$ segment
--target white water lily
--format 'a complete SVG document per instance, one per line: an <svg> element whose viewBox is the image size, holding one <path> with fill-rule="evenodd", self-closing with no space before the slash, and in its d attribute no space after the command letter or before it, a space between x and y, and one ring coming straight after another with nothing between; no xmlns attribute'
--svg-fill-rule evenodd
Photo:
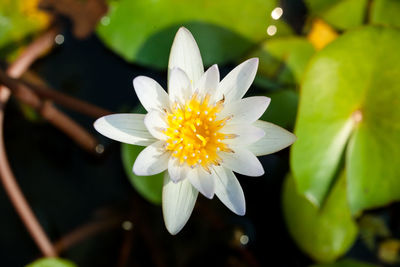
<svg viewBox="0 0 400 267"><path fill-rule="evenodd" d="M182 27L176 35L170 53L168 73L168 93L153 79L142 76L136 77L133 82L137 96L148 113L144 115L140 114L117 114L105 116L97 120L94 125L95 129L106 137L129 144L147 146L138 156L133 167L133 172L138 175L149 176L165 171L162 199L162 208L166 227L171 234L177 234L186 223L192 212L199 192L211 199L215 194L230 210L239 215L245 215L245 200L242 188L233 172L249 176L260 176L264 174L263 167L256 156L265 155L278 151L292 144L296 138L293 134L273 124L258 120L267 108L270 102L269 98L261 96L243 98L255 78L259 59L252 58L235 67L221 82L217 65L211 66L205 73L199 49L192 35L187 29Z"/></svg>

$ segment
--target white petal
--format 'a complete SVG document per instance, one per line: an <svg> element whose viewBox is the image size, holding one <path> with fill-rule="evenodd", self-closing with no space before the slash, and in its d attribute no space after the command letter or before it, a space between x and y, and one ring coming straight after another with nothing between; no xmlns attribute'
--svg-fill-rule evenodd
<svg viewBox="0 0 400 267"><path fill-rule="evenodd" d="M223 166L236 172L243 175L252 176L261 176L264 174L264 170L261 164L258 159L253 153L248 150L241 147L232 147L235 153L228 153L224 152L220 153L223 162Z"/></svg>
<svg viewBox="0 0 400 267"><path fill-rule="evenodd" d="M192 86L189 79L183 70L182 70L178 68L175 68L171 70L170 78L168 82L169 98L171 103L176 102L185 103L185 100L189 98L192 92Z"/></svg>
<svg viewBox="0 0 400 267"><path fill-rule="evenodd" d="M252 123L259 119L268 107L270 103L271 99L267 97L263 96L255 96L241 99L227 104L223 109L218 116L219 120L232 115L234 117L228 122L233 124L240 123Z"/></svg>
<svg viewBox="0 0 400 267"><path fill-rule="evenodd" d="M154 80L148 77L142 76L134 78L133 82L134 88L137 95L144 108L148 111L152 109L160 110L161 112L165 108L169 109L169 99L168 95L164 89Z"/></svg>
<svg viewBox="0 0 400 267"><path fill-rule="evenodd" d="M162 207L164 220L167 230L173 235L177 234L181 230L188 220L193 210L198 194L198 192L191 184L187 179L185 179L175 184L169 177L167 171L164 178L164 182L162 194Z"/></svg>
<svg viewBox="0 0 400 267"><path fill-rule="evenodd" d="M161 140L164 140L168 137L162 132L168 128L168 126L164 118L165 118L165 114L161 112L156 110L153 110L147 114L146 115L144 119L144 123L148 131L154 137Z"/></svg>
<svg viewBox="0 0 400 267"><path fill-rule="evenodd" d="M233 172L222 167L215 166L214 170L216 174L215 185L215 193L220 200L233 212L239 215L244 215L246 210L244 193L236 177Z"/></svg>
<svg viewBox="0 0 400 267"><path fill-rule="evenodd" d="M168 67L169 73L168 77L171 78L171 72L173 68L179 68L183 70L188 76L190 81L193 83L199 79L204 72L204 70L201 56L200 51L195 40L190 32L186 28L182 27L178 30L172 45L170 54Z"/></svg>
<svg viewBox="0 0 400 267"><path fill-rule="evenodd" d="M190 171L190 167L187 166L187 164L180 164L178 159L173 157L172 156L169 160L168 165L168 170L170 177L175 183L180 181L187 177L188 172Z"/></svg>
<svg viewBox="0 0 400 267"><path fill-rule="evenodd" d="M212 95L214 95L219 83L220 79L218 67L215 63L207 70L195 84L193 88L194 91L198 91L199 92L201 96L203 96L208 93Z"/></svg>
<svg viewBox="0 0 400 267"><path fill-rule="evenodd" d="M114 114L112 115L108 115L100 118L95 121L94 127L98 132L107 137L120 142L136 145L146 146L151 144L157 140L149 133L144 124L145 115L141 114Z"/></svg>
<svg viewBox="0 0 400 267"><path fill-rule="evenodd" d="M222 99L224 95L227 103L241 99L245 94L254 80L257 71L258 65L258 58L252 58L244 62L239 65L228 74L221 82L218 87L216 97L217 100Z"/></svg>
<svg viewBox="0 0 400 267"><path fill-rule="evenodd" d="M144 149L137 157L133 167L133 171L136 175L143 176L155 175L167 169L168 165L168 161L170 156L170 152L167 152L164 147L165 143L164 141L157 141Z"/></svg>
<svg viewBox="0 0 400 267"><path fill-rule="evenodd" d="M259 120L252 124L257 127L262 129L265 133L264 137L255 143L251 144L247 148L257 156L265 155L273 153L283 149L289 146L296 140L296 136L290 132L274 124Z"/></svg>
<svg viewBox="0 0 400 267"><path fill-rule="evenodd" d="M247 145L255 142L262 138L265 134L265 132L261 129L250 124L227 124L226 126L221 129L221 132L225 134L233 134L237 136L231 139L224 139L223 142L227 144L236 145Z"/></svg>
<svg viewBox="0 0 400 267"><path fill-rule="evenodd" d="M213 172L209 173L205 171L202 167L196 167L198 168L193 168L187 175L187 177L192 185L201 193L205 196L210 199L213 198L215 190L214 180L215 178L215 173Z"/></svg>

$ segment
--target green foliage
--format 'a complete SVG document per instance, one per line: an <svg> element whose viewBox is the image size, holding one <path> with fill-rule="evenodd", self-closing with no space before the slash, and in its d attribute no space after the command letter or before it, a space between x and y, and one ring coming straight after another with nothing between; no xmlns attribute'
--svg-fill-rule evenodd
<svg viewBox="0 0 400 267"><path fill-rule="evenodd" d="M324 264L318 264L310 266L311 267L376 267L378 266L374 265L358 261L350 259L345 259L334 263Z"/></svg>
<svg viewBox="0 0 400 267"><path fill-rule="evenodd" d="M400 110L398 106L400 102L400 84L397 79L400 75L400 54L398 48L400 41L400 31L389 28L369 26L345 33L314 57L302 85L298 118L295 131L298 138L293 147L291 157L291 167L300 192L315 204L320 205L328 194L329 190L342 163L346 166L347 174L349 202L352 212L356 213L367 208L381 206L400 199L400 149L398 145L400 141Z"/></svg>
<svg viewBox="0 0 400 267"><path fill-rule="evenodd" d="M347 202L346 195L346 187L345 174L343 173L335 185L325 204L320 210L313 205L305 198L297 193L296 187L293 178L289 175L285 181L283 191L283 209L284 215L288 229L294 239L300 248L318 262L329 262L333 261L346 252L354 242L357 236L357 226L351 215Z"/></svg>
<svg viewBox="0 0 400 267"><path fill-rule="evenodd" d="M49 19L47 15L37 9L37 5L39 1L31 0L4 0L0 2L0 55L2 58L6 56L8 57L20 47L18 46L25 44L25 39L43 29L48 25Z"/></svg>
<svg viewBox="0 0 400 267"><path fill-rule="evenodd" d="M340 30L344 30L360 26L363 22L366 12L368 0L333 0L329 1L325 0L305 0L305 2L312 15L320 18L327 22L327 23Z"/></svg>
<svg viewBox="0 0 400 267"><path fill-rule="evenodd" d="M37 260L36 261L27 265L26 267L77 267L77 265L70 261L64 259L54 258L45 258Z"/></svg>
<svg viewBox="0 0 400 267"><path fill-rule="evenodd" d="M146 147L131 145L123 143L121 146L122 158L124 169L131 183L136 190L145 198L149 201L155 204L160 204L162 195L163 177L164 173L159 174L151 176L138 176L134 174L132 169L135 161L140 152Z"/></svg>
<svg viewBox="0 0 400 267"><path fill-rule="evenodd" d="M293 90L287 89L283 89L267 95L272 100L266 112L262 115L261 120L271 122L280 126L287 129L293 128L295 122L297 110L298 102L298 93Z"/></svg>
<svg viewBox="0 0 400 267"><path fill-rule="evenodd" d="M395 26L400 27L400 1L396 0L376 0L372 3L370 19L371 23L391 26Z"/></svg>
<svg viewBox="0 0 400 267"><path fill-rule="evenodd" d="M309 60L315 51L312 45L305 38L295 37L290 37L275 38L265 41L260 47L260 48L251 53L249 57L258 57L260 60L258 74L283 84L298 84L301 80L306 66Z"/></svg>
<svg viewBox="0 0 400 267"><path fill-rule="evenodd" d="M100 24L97 33L107 46L127 60L148 66L159 68L167 67L169 51L175 34L179 26L185 26L191 31L199 45L205 65L227 62L238 58L254 44L258 43L267 37L266 29L272 20L269 14L277 4L277 0L248 0L245 4L240 0L224 0L220 1L206 0L181 1L177 0L161 0L157 1L147 0L139 1L122 0L110 2L110 10L107 23ZM278 31L281 27L285 33L288 28L283 26L283 22L278 22Z"/></svg>

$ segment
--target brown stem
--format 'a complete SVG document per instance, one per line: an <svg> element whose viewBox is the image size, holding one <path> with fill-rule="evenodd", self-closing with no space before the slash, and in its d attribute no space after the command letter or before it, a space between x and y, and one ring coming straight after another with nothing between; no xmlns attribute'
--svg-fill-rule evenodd
<svg viewBox="0 0 400 267"><path fill-rule="evenodd" d="M98 233L103 232L107 230L120 227L122 222L121 218L113 218L103 221L97 221L88 223L76 229L64 236L54 244L56 252L60 253L64 251L78 243Z"/></svg>
<svg viewBox="0 0 400 267"><path fill-rule="evenodd" d="M15 209L36 244L44 256L49 257L55 257L57 254L49 239L35 216L24 196L18 185L10 167L7 157L4 142L3 130L4 108L10 96L10 90L6 87L0 85L0 178L7 193ZM30 45L27 48L8 69L7 72L11 77L19 77L43 52L52 47L54 39L57 33L57 28L52 28L37 39Z"/></svg>
<svg viewBox="0 0 400 267"><path fill-rule="evenodd" d="M40 110L40 114L48 121L72 139L79 145L86 150L91 153L95 153L98 146L98 143L96 139L82 127L65 114L56 108L52 103L48 101L44 101L42 106Z"/></svg>
<svg viewBox="0 0 400 267"><path fill-rule="evenodd" d="M55 257L57 254L54 249L51 243L43 229L39 223L18 185L10 167L5 150L4 142L3 129L3 123L4 113L2 108L0 111L0 170L1 180L6 191L17 212L21 218L27 229L43 254L47 257Z"/></svg>
<svg viewBox="0 0 400 267"><path fill-rule="evenodd" d="M129 261L133 244L134 237L137 231L127 230L124 234L123 242L121 246L119 257L116 266L119 267L126 267Z"/></svg>
<svg viewBox="0 0 400 267"><path fill-rule="evenodd" d="M48 121L75 141L76 143L89 152L95 153L98 143L96 139L82 127L58 109L49 101L44 101L39 97L27 86L21 82L8 76L0 69L0 82L7 86L13 93L13 94L17 99L35 109Z"/></svg>
<svg viewBox="0 0 400 267"><path fill-rule="evenodd" d="M96 106L87 102L81 100L67 95L53 89L48 86L46 86L44 81L42 81L40 77L31 77L35 74L29 73L30 77L37 82L29 82L23 79L23 82L39 96L39 97L49 99L58 104L70 109L89 116L94 118L98 118L107 115L111 114L111 112L102 108Z"/></svg>

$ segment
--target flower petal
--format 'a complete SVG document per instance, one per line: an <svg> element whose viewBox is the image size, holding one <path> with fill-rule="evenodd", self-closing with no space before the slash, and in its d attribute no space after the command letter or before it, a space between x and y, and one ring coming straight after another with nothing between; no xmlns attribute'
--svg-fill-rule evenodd
<svg viewBox="0 0 400 267"><path fill-rule="evenodd" d="M169 71L169 80L171 77L171 71L175 68L179 68L183 70L187 75L189 79L192 83L196 82L201 76L204 72L204 69L200 51L195 40L189 30L181 26L176 35L172 45L170 54L168 67Z"/></svg>
<svg viewBox="0 0 400 267"><path fill-rule="evenodd" d="M163 141L157 141L144 149L137 157L133 166L133 171L136 175L143 176L148 176L157 174L167 169L168 165L168 161L170 157L170 152L166 151L164 146L165 142Z"/></svg>
<svg viewBox="0 0 400 267"><path fill-rule="evenodd" d="M258 159L253 153L246 149L241 147L233 147L234 153L228 153L224 152L220 153L223 162L222 165L227 168L232 170L240 174L251 176L261 176L264 174L264 170L261 164Z"/></svg>
<svg viewBox="0 0 400 267"><path fill-rule="evenodd" d="M264 137L252 144L246 147L257 156L265 155L273 153L283 149L289 146L296 140L296 136L292 133L274 124L267 122L259 120L252 124L257 127L262 129L265 133Z"/></svg>
<svg viewBox="0 0 400 267"><path fill-rule="evenodd" d="M265 134L265 132L261 129L252 125L253 124L227 124L226 126L221 129L221 132L225 134L231 134L236 135L236 137L229 139L224 139L223 142L230 145L234 145L238 146L243 145L247 145L255 142L262 138Z"/></svg>
<svg viewBox="0 0 400 267"><path fill-rule="evenodd" d="M267 97L263 96L255 96L241 99L227 104L223 109L218 116L219 120L229 116L233 116L229 123L235 124L238 123L252 123L259 119L268 107L270 103L271 99Z"/></svg>
<svg viewBox="0 0 400 267"><path fill-rule="evenodd" d="M137 95L144 108L149 112L152 109L160 110L161 112L165 108L169 108L169 99L168 95L164 89L154 80L148 77L142 76L137 76L133 81L134 88Z"/></svg>
<svg viewBox="0 0 400 267"><path fill-rule="evenodd" d="M245 199L244 194L239 182L236 177L232 171L220 166L215 166L214 170L216 174L215 185L215 193L222 203L224 203L230 210L238 215L244 215L246 210Z"/></svg>
<svg viewBox="0 0 400 267"><path fill-rule="evenodd" d="M192 185L201 193L208 198L211 199L213 198L215 191L214 178L215 180L215 173L213 172L209 173L205 171L202 167L192 168L191 170L187 175L187 177Z"/></svg>
<svg viewBox="0 0 400 267"><path fill-rule="evenodd" d="M166 115L161 112L156 110L152 110L147 114L146 115L144 119L144 123L148 131L154 137L161 140L166 140L167 136L162 132L168 128L168 126L164 119Z"/></svg>
<svg viewBox="0 0 400 267"><path fill-rule="evenodd" d="M187 179L185 179L175 184L170 178L167 171L164 177L164 184L162 194L162 205L164 221L167 229L172 235L176 234L181 230L188 220L193 210L198 194L198 192L191 184Z"/></svg>
<svg viewBox="0 0 400 267"><path fill-rule="evenodd" d="M195 82L195 84L193 88L194 91L198 91L201 95L201 96L205 96L208 93L212 95L214 95L216 90L218 86L220 77L218 67L215 63L203 74L199 80Z"/></svg>
<svg viewBox="0 0 400 267"><path fill-rule="evenodd" d="M245 94L254 80L257 71L259 59L257 58L252 58L244 62L239 65L228 74L221 82L217 90L216 99L218 100L224 97L227 103L241 99Z"/></svg>
<svg viewBox="0 0 400 267"><path fill-rule="evenodd" d="M189 79L184 71L178 68L175 68L171 70L170 78L168 82L169 97L171 104L171 105L175 102L185 103L185 100L189 98L192 92L192 86Z"/></svg>
<svg viewBox="0 0 400 267"><path fill-rule="evenodd" d="M100 118L95 121L94 127L98 132L107 137L120 142L137 145L146 146L151 144L157 140L149 133L144 124L145 115L141 114L112 114Z"/></svg>
<svg viewBox="0 0 400 267"><path fill-rule="evenodd" d="M176 183L182 180L187 177L188 172L190 171L190 167L189 167L185 164L180 164L178 159L173 157L170 157L168 164L168 170L171 180Z"/></svg>

